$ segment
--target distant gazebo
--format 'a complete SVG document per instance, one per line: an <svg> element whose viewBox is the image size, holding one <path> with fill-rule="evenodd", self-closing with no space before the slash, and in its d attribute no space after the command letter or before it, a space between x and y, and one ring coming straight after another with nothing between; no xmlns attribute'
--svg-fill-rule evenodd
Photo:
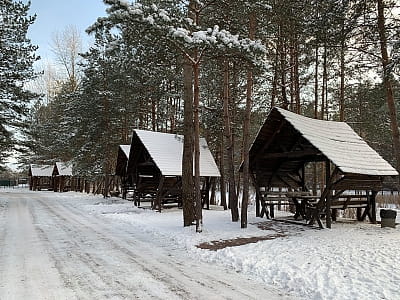
<svg viewBox="0 0 400 300"><path fill-rule="evenodd" d="M53 166L51 165L43 165L31 164L28 171L29 181L29 189L35 191L39 191L43 189L50 190L54 189L53 188L52 178Z"/></svg>
<svg viewBox="0 0 400 300"><path fill-rule="evenodd" d="M71 189L73 172L72 174L72 167L62 162L56 162L54 165L52 173L53 179L53 183L54 191L57 192L64 192L72 190Z"/></svg>
<svg viewBox="0 0 400 300"><path fill-rule="evenodd" d="M250 149L250 170L257 193L257 201L256 216L262 216L269 209L273 211L273 206L282 200L282 193L276 202L271 200L274 193L283 188L290 192L286 193L285 197L293 202L296 208L296 215L308 219L311 225L315 220L322 227L321 218L326 218L326 226L330 228L332 219L336 219L336 209L357 208L357 220L363 220L368 216L371 222L376 222L376 209L375 196L382 187L383 180L389 176L397 176L398 172L374 150L346 123L313 119L296 114L280 108L273 108L258 133ZM322 162L325 166L325 182L317 196L315 190L312 197L306 184L305 169L307 163Z"/></svg>
<svg viewBox="0 0 400 300"><path fill-rule="evenodd" d="M182 135L163 133L135 129L133 133L130 153L127 170L127 175L131 178L135 193L135 199L140 205L140 201L149 200L152 202L152 207L160 210L163 205L171 202L180 204L181 202L183 139ZM219 177L220 173L205 139L201 137L200 142L200 174L202 181L202 199L203 203L209 206L209 201L210 181L211 177Z"/></svg>
<svg viewBox="0 0 400 300"><path fill-rule="evenodd" d="M122 198L126 200L127 193L130 186L129 182L132 182L132 179L128 177L127 170L130 151L131 145L119 145L118 150L115 174L116 175L120 177L122 194Z"/></svg>

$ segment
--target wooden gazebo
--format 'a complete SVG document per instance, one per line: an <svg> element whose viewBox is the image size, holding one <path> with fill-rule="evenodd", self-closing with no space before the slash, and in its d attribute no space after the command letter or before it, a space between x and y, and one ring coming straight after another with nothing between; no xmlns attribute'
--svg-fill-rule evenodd
<svg viewBox="0 0 400 300"><path fill-rule="evenodd" d="M115 174L116 175L120 177L122 194L122 198L126 200L127 193L129 189L130 188L134 188L130 186L130 183L132 183L132 179L128 177L127 171L129 156L131 145L119 145L118 150Z"/></svg>
<svg viewBox="0 0 400 300"><path fill-rule="evenodd" d="M136 129L133 133L130 153L127 171L127 176L132 179L132 184L135 188L135 201L140 206L140 201L147 200L151 200L153 209L161 210L161 207L168 203L174 203L181 204L181 187L182 165L183 143L183 136L179 135L141 130ZM203 203L209 205L210 177L220 177L219 170L209 149L206 140L202 138L200 140L200 175L202 179L202 193Z"/></svg>
<svg viewBox="0 0 400 300"><path fill-rule="evenodd" d="M273 211L273 205L282 201L284 197L294 204L296 209L296 216L302 215L311 224L317 221L322 228L321 218L326 217L326 226L330 229L332 219L336 220L336 209L357 208L357 220L363 220L368 216L371 222L376 222L375 196L381 188L385 177L398 175L397 171L375 151L347 124L343 122L326 121L308 118L279 108L273 108L258 133L250 149L250 170L257 194L256 215L261 217L269 209ZM325 166L325 182L318 194L314 191L312 196L306 184L306 165L312 162L322 162ZM280 193L279 198L275 196L283 187L287 192L284 196Z"/></svg>
<svg viewBox="0 0 400 300"><path fill-rule="evenodd" d="M52 190L53 188L52 178L53 166L51 165L39 165L31 164L28 171L29 181L29 189L35 191L39 191L43 189Z"/></svg>
<svg viewBox="0 0 400 300"><path fill-rule="evenodd" d="M72 171L72 167L62 162L56 162L54 165L52 174L53 176L53 183L54 191L57 192L63 192L70 191L72 186L72 178L73 174Z"/></svg>

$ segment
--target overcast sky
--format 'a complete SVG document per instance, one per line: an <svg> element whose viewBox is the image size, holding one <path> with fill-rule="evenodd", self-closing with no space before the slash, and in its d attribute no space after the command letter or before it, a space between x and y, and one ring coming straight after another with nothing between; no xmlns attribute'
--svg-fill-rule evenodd
<svg viewBox="0 0 400 300"><path fill-rule="evenodd" d="M72 25L76 27L82 36L84 49L85 51L91 40L85 32L86 28L93 24L99 16L105 16L105 6L102 0L31 0L30 15L36 14L37 16L35 23L29 28L28 36L34 45L38 45L39 47L38 53L42 59L51 60L53 57L50 47L52 40L52 35L56 32L61 32L68 26Z"/></svg>

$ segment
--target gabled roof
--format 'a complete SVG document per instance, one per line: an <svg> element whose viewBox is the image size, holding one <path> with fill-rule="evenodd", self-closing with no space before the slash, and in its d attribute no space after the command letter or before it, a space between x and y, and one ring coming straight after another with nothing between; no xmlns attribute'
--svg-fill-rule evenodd
<svg viewBox="0 0 400 300"><path fill-rule="evenodd" d="M182 166L183 144L183 136L181 135L172 134L149 131L135 129L134 132L140 140L161 172L162 175L167 176L182 176ZM205 177L219 177L220 173L212 155L204 138L200 138L200 176Z"/></svg>
<svg viewBox="0 0 400 300"><path fill-rule="evenodd" d="M131 145L119 145L119 147L125 155L128 160L129 156Z"/></svg>
<svg viewBox="0 0 400 300"><path fill-rule="evenodd" d="M116 165L115 174L121 176L125 176L126 174L126 170L129 158L131 145L119 145L118 150Z"/></svg>
<svg viewBox="0 0 400 300"><path fill-rule="evenodd" d="M39 165L31 164L30 167L29 171L29 175L33 177L51 177L53 172L53 166L51 165Z"/></svg>
<svg viewBox="0 0 400 300"><path fill-rule="evenodd" d="M292 125L297 132L314 147L318 150L344 173L348 173L377 176L391 176L398 175L397 171L373 149L347 124L343 122L327 121L308 118L280 108L273 108L253 144L250 150L251 153L254 147L260 149L259 145L262 144L263 134L263 128L270 126L273 127L278 118L283 118Z"/></svg>
<svg viewBox="0 0 400 300"><path fill-rule="evenodd" d="M56 162L55 165L55 174L53 175L66 176L72 176L72 167L67 165L66 163L60 162Z"/></svg>

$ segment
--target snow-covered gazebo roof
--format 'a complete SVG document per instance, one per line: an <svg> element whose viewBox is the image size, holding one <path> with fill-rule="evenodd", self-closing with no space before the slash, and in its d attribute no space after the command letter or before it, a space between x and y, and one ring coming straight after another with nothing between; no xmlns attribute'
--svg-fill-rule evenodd
<svg viewBox="0 0 400 300"><path fill-rule="evenodd" d="M116 165L115 174L121 176L125 176L126 174L126 170L129 157L130 153L131 145L119 145L118 150Z"/></svg>
<svg viewBox="0 0 400 300"><path fill-rule="evenodd" d="M53 166L51 165L41 165L31 164L29 170L29 176L36 177L51 177L53 172Z"/></svg>
<svg viewBox="0 0 400 300"><path fill-rule="evenodd" d="M301 176L300 171L307 162L329 161L343 174L347 176L363 176L363 178L374 177L374 183L381 182L384 176L395 176L399 173L360 137L349 125L343 122L328 121L309 118L280 108L275 107L271 111L263 125L260 129L250 149L250 168L254 174L258 174L257 179L261 181L268 186L301 186ZM357 184L361 183L359 178Z"/></svg>
<svg viewBox="0 0 400 300"><path fill-rule="evenodd" d="M119 147L125 155L127 159L128 157L129 159L129 156L131 145L119 145Z"/></svg>
<svg viewBox="0 0 400 300"><path fill-rule="evenodd" d="M136 129L134 133L148 152L156 166L157 166L163 176L182 176L182 166L183 144L183 136L181 135L156 132ZM205 177L219 177L220 173L219 170L204 138L200 138L200 176ZM132 147L136 147L133 144L134 140L132 138ZM130 160L132 156L132 150L131 152Z"/></svg>
<svg viewBox="0 0 400 300"><path fill-rule="evenodd" d="M333 163L344 173L353 173L358 174L383 176L398 175L397 171L373 149L345 122L328 121L308 118L280 108L275 108L302 136L318 149Z"/></svg>
<svg viewBox="0 0 400 300"><path fill-rule="evenodd" d="M72 176L72 167L67 165L66 163L60 162L56 162L54 168L54 170L53 175L66 176Z"/></svg>

